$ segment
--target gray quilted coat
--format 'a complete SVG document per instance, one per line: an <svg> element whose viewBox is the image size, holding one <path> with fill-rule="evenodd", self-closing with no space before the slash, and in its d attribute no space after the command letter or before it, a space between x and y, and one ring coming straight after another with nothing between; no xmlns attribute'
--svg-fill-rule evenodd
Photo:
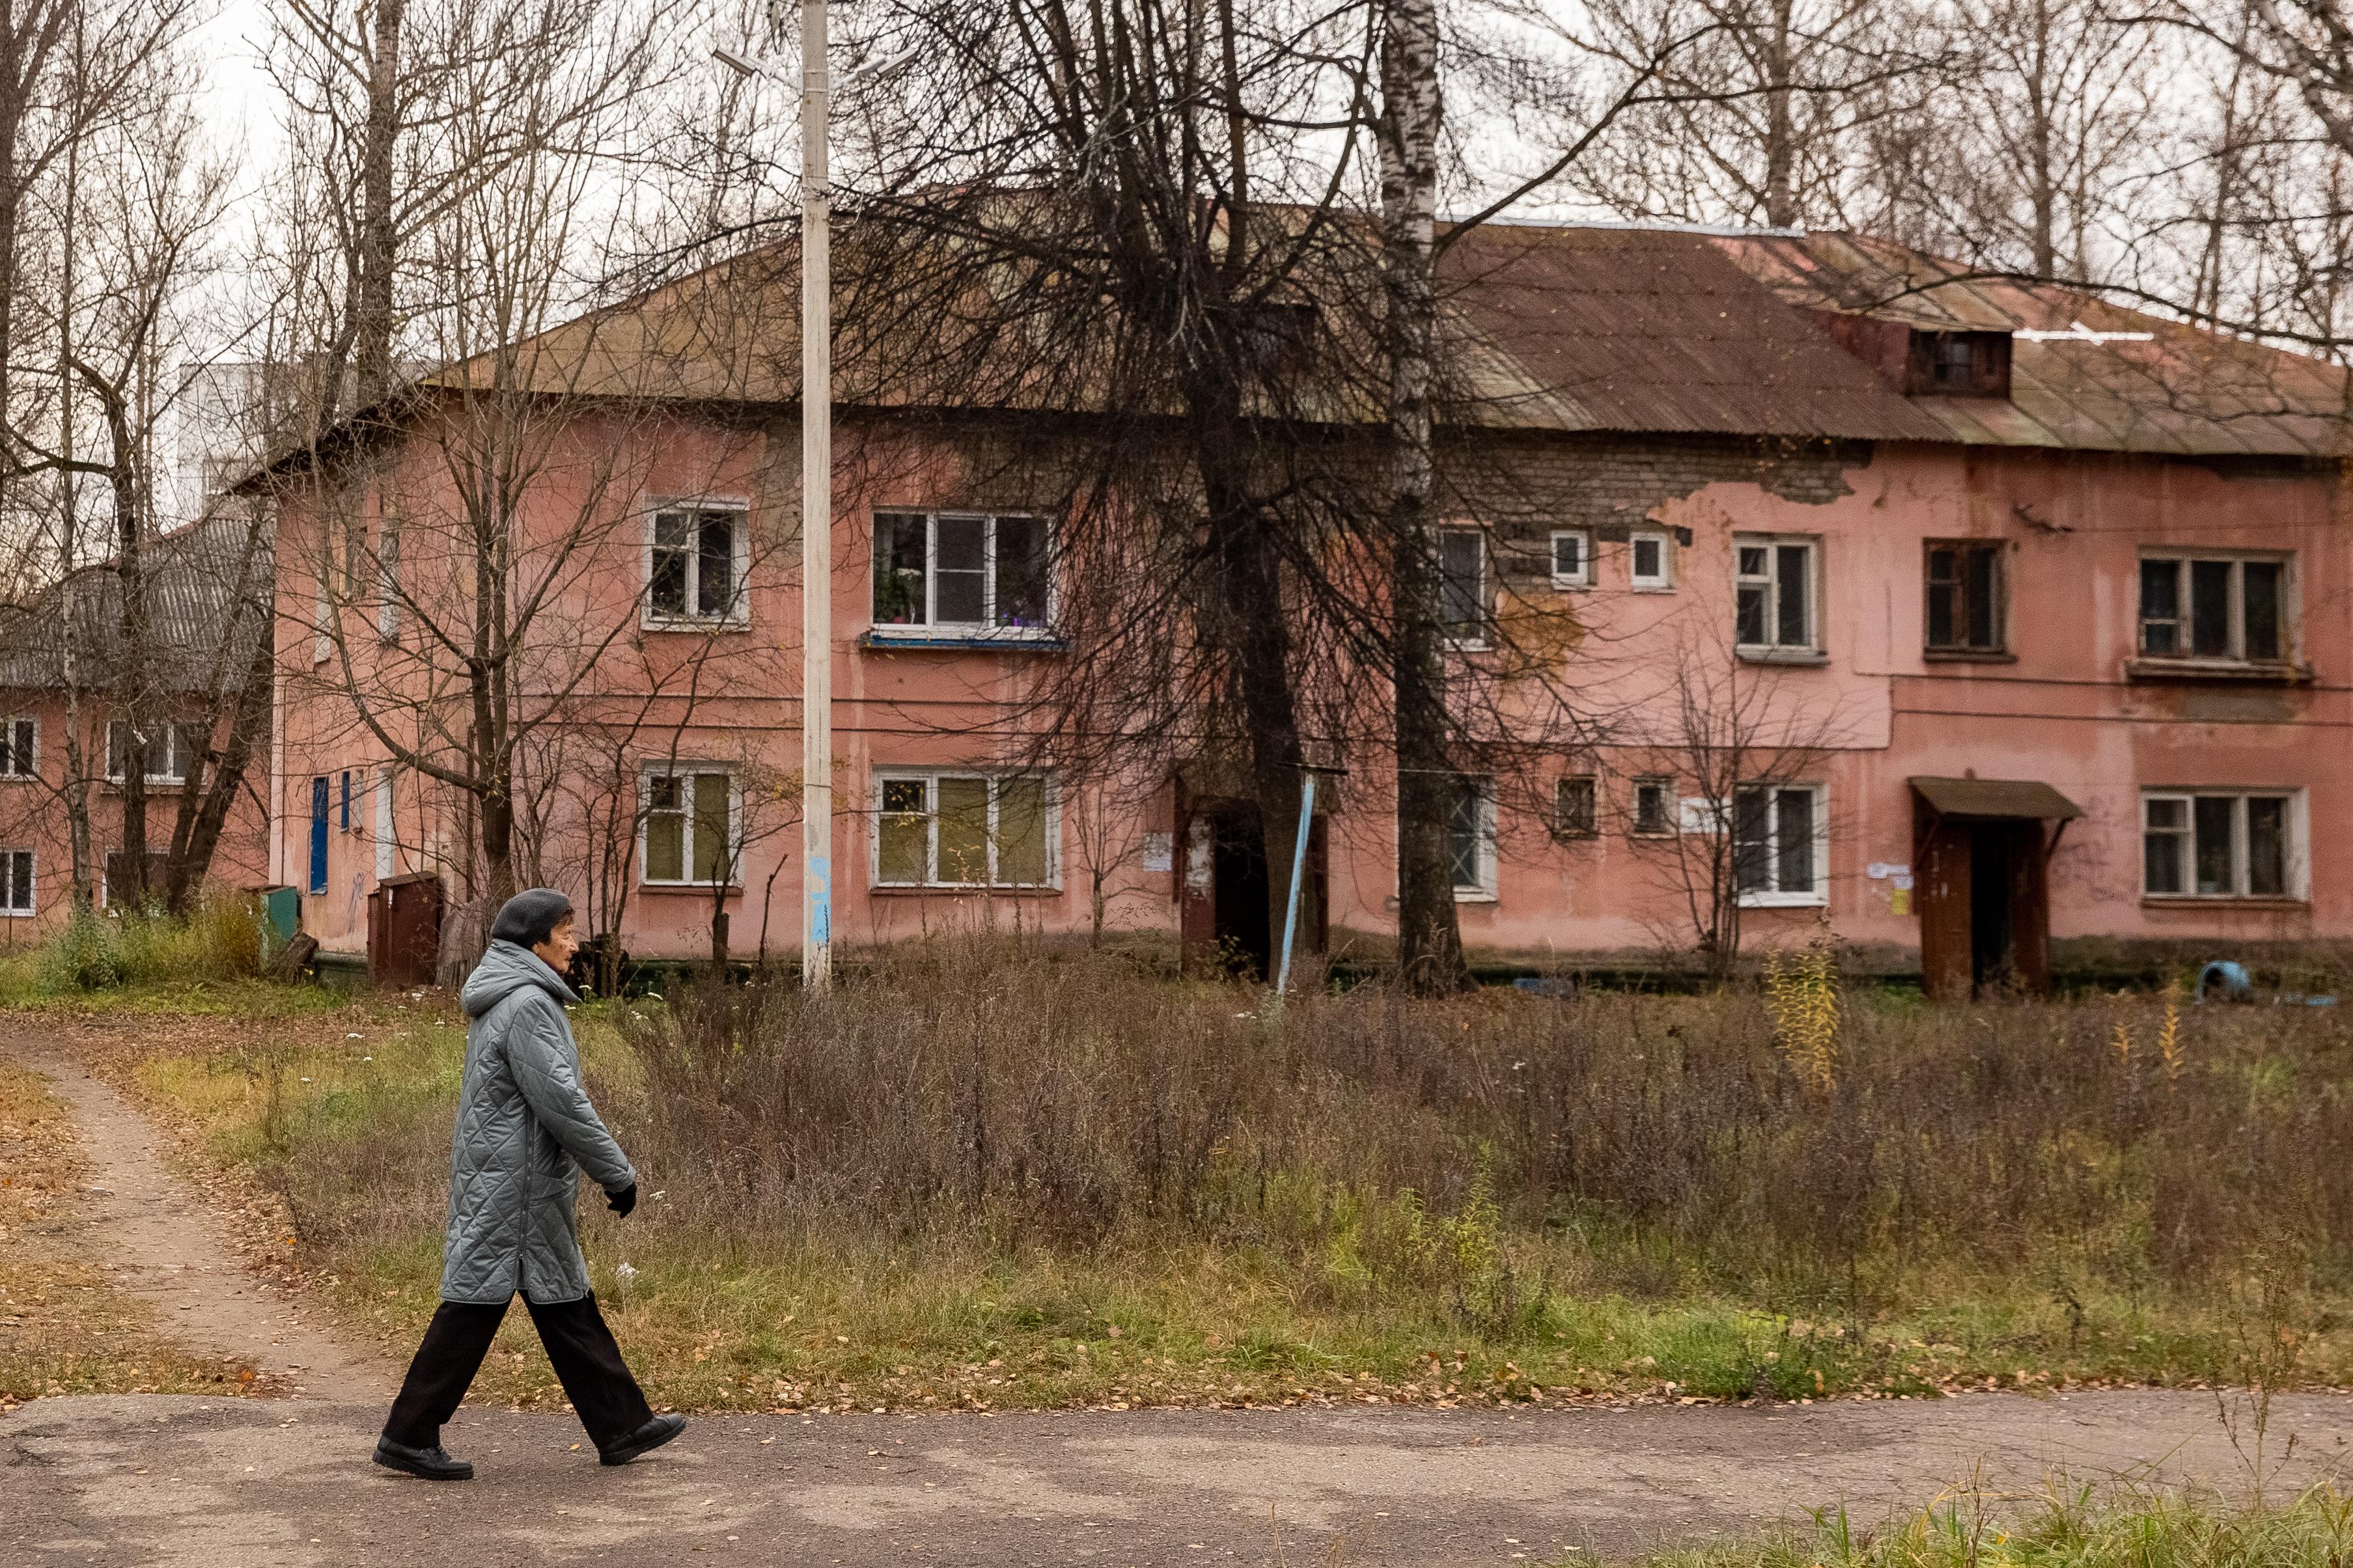
<svg viewBox="0 0 2353 1568"><path fill-rule="evenodd" d="M460 1003L470 1022L451 1157L449 1202L441 1299L451 1301L505 1304L517 1290L543 1304L579 1300L589 1293L588 1277L576 1238L577 1184L582 1169L608 1192L633 1184L637 1175L595 1110L582 1084L578 1055L563 1007L579 1000L555 972L532 952L508 941L495 941L463 987Z"/></svg>

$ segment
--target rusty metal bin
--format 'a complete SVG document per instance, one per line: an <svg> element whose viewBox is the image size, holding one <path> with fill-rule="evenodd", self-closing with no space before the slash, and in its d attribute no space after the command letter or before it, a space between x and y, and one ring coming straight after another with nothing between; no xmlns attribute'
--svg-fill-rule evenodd
<svg viewBox="0 0 2353 1568"><path fill-rule="evenodd" d="M370 975L377 984L388 987L430 986L434 980L444 904L444 892L438 874L427 872L387 879L380 883L368 901L368 956Z"/></svg>

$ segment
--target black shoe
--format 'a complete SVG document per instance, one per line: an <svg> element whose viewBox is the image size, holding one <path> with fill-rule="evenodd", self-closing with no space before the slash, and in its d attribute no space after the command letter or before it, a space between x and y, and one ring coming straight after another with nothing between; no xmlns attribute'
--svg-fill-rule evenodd
<svg viewBox="0 0 2353 1568"><path fill-rule="evenodd" d="M399 1444L387 1437L381 1437L375 1450L373 1460L377 1465L419 1478L433 1480L470 1480L474 1475L474 1468L470 1462L454 1458L438 1445L419 1448Z"/></svg>
<svg viewBox="0 0 2353 1568"><path fill-rule="evenodd" d="M655 1416L611 1446L600 1449L600 1463L606 1466L619 1466L667 1443L679 1435L686 1426L686 1419L682 1415L668 1415Z"/></svg>

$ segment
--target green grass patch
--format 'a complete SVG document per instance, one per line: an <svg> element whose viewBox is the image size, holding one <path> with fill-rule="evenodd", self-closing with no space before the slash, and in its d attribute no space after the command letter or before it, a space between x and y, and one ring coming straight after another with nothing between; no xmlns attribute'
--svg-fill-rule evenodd
<svg viewBox="0 0 2353 1568"><path fill-rule="evenodd" d="M2353 1547L2353 1502L2330 1486L2316 1487L2277 1507L2234 1502L2207 1493L2055 1487L2038 1500L1992 1499L1963 1491L1873 1528L1861 1528L1839 1510L1818 1515L1810 1525L1762 1537L1659 1553L1641 1560L1642 1568L2339 1568Z"/></svg>

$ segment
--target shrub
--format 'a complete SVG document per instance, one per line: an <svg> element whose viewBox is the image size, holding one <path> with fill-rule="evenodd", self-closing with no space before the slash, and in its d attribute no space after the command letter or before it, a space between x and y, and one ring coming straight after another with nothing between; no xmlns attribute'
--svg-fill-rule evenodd
<svg viewBox="0 0 2353 1568"><path fill-rule="evenodd" d="M43 988L54 992L95 991L130 984L217 980L258 974L262 965L261 925L249 900L237 894L208 892L195 911L185 917L139 913L79 912L46 942L39 966Z"/></svg>

